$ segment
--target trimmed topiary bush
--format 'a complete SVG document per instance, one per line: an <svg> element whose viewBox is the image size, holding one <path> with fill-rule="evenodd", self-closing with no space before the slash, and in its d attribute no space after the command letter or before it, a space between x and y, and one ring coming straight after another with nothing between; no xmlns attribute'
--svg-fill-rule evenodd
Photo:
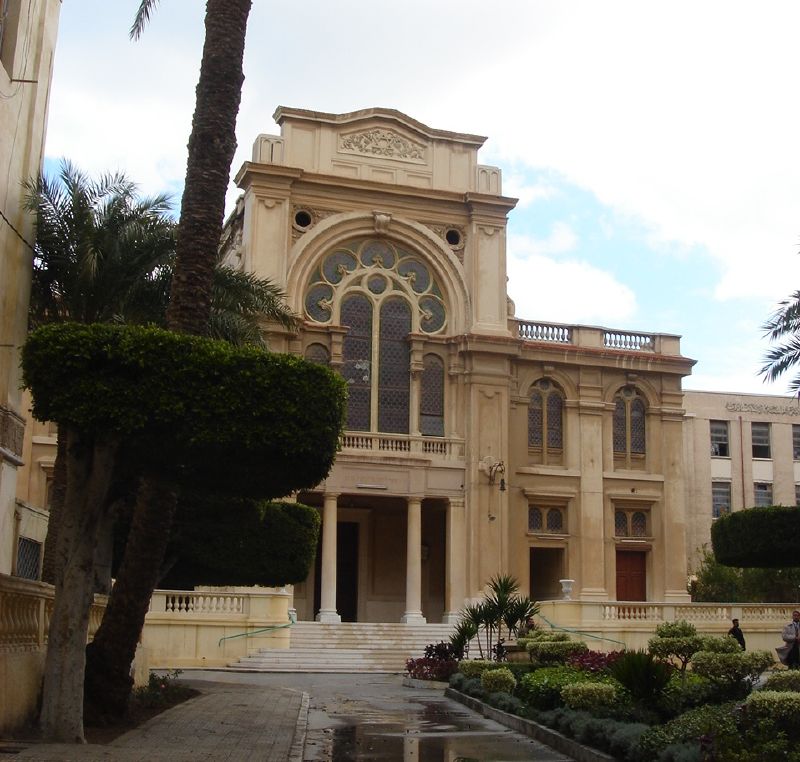
<svg viewBox="0 0 800 762"><path fill-rule="evenodd" d="M513 693L516 686L516 679L510 670L504 667L483 671L480 676L481 681L481 685L485 693L489 694L493 693L504 692L509 694Z"/></svg>
<svg viewBox="0 0 800 762"><path fill-rule="evenodd" d="M485 671L498 668L496 662L485 660L464 660L460 662L459 661L458 670L468 678L479 678Z"/></svg>
<svg viewBox="0 0 800 762"><path fill-rule="evenodd" d="M616 686L610 682L587 682L583 683L574 683L566 685L561 689L561 697L565 706L570 709L591 711L607 709L613 706L617 699L618 692Z"/></svg>
<svg viewBox="0 0 800 762"><path fill-rule="evenodd" d="M733 698L744 696L750 689L753 682L757 681L761 673L774 663L772 655L765 651L743 652L739 649L732 653L715 653L707 651L698 652L693 658L693 672L707 678L727 693Z"/></svg>
<svg viewBox="0 0 800 762"><path fill-rule="evenodd" d="M771 720L778 728L786 733L790 740L797 741L800 737L800 693L784 691L765 690L751 693L745 701L744 709L748 717Z"/></svg>
<svg viewBox="0 0 800 762"><path fill-rule="evenodd" d="M800 692L800 671L796 670L773 671L767 678L764 683L763 690L778 691L791 691Z"/></svg>
<svg viewBox="0 0 800 762"><path fill-rule="evenodd" d="M700 636L701 644L701 651L705 652L722 653L738 653L742 651L741 647L738 642L731 636L726 635L722 637L708 636Z"/></svg>
<svg viewBox="0 0 800 762"><path fill-rule="evenodd" d="M793 506L770 506L752 508L733 512L714 521L711 528L711 537L714 555L717 561L726 566L748 568L756 567L765 568L793 567L798 565L797 560L796 538L800 535L800 512Z"/></svg>
<svg viewBox="0 0 800 762"><path fill-rule="evenodd" d="M669 681L658 698L658 705L662 712L672 718L690 709L706 703L716 692L714 684L706 678L690 671L683 673L675 671L671 676Z"/></svg>
<svg viewBox="0 0 800 762"><path fill-rule="evenodd" d="M553 663L565 664L568 659L577 654L581 653L585 653L588 649L585 643L576 641L554 641L540 640L531 642L527 645L527 650L532 660L538 661L543 664L555 664Z"/></svg>
<svg viewBox="0 0 800 762"><path fill-rule="evenodd" d="M656 628L656 636L648 641L648 651L654 656L662 660L676 660L681 671L685 671L694 654L702 649L702 638L697 635L696 628L691 624L683 620L663 623Z"/></svg>
<svg viewBox="0 0 800 762"><path fill-rule="evenodd" d="M524 701L536 709L543 710L552 709L563 705L561 691L567 684L586 682L592 679L588 673L566 666L557 667L543 667L523 677L517 688L517 695Z"/></svg>

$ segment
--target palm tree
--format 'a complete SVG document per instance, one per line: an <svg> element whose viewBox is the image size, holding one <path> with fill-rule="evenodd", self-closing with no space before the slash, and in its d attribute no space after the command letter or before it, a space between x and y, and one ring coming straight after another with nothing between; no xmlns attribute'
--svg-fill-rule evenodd
<svg viewBox="0 0 800 762"><path fill-rule="evenodd" d="M765 331L764 335L772 342L781 342L767 351L764 359L764 365L759 372L766 380L771 382L777 380L782 374L800 363L800 291L795 291L790 297L779 303L777 308L762 327ZM800 372L789 383L789 390L794 394L800 395Z"/></svg>

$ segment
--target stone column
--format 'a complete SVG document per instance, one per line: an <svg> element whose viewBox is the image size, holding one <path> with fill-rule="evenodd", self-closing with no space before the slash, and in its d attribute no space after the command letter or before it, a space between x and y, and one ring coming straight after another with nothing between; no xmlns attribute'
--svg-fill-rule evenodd
<svg viewBox="0 0 800 762"><path fill-rule="evenodd" d="M320 603L320 610L316 617L317 621L327 623L341 623L341 618L336 609L336 587L337 571L336 567L337 545L337 502L338 494L332 493L325 493L324 498L322 529L322 551L320 584L321 588Z"/></svg>
<svg viewBox="0 0 800 762"><path fill-rule="evenodd" d="M406 571L406 609L401 621L405 623L425 623L426 621L421 609L421 502L419 498L409 497L407 515L407 548Z"/></svg>
<svg viewBox="0 0 800 762"><path fill-rule="evenodd" d="M466 532L465 501L463 497L449 498L446 517L446 564L445 601L446 609L443 619L443 623L454 624L459 621L459 613L464 604L466 573L465 563L466 549Z"/></svg>

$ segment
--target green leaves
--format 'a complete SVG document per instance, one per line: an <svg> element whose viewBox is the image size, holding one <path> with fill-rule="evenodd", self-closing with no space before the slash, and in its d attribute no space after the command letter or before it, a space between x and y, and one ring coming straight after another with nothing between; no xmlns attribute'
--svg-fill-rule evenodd
<svg viewBox="0 0 800 762"><path fill-rule="evenodd" d="M711 536L714 555L718 562L727 566L748 568L749 567L776 568L800 566L796 539L800 534L800 511L796 507L770 506L751 508L720 517L712 525Z"/></svg>

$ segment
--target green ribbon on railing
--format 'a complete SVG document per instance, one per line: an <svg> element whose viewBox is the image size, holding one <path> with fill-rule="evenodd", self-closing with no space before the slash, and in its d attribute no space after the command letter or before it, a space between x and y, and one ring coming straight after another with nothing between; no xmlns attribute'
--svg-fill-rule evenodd
<svg viewBox="0 0 800 762"><path fill-rule="evenodd" d="M246 637L259 634L266 632L292 627L296 623L296 619L290 611L289 616L289 621L285 624L272 626L258 629L220 638L218 642L218 647L220 647L223 641L230 639L234 639L242 637Z"/></svg>
<svg viewBox="0 0 800 762"><path fill-rule="evenodd" d="M625 650L628 646L623 642L615 639L593 635L593 634L570 628L558 626L549 621L544 615L538 614L539 618L545 621L552 629L580 635L584 637L605 641L607 641L621 645Z"/></svg>

